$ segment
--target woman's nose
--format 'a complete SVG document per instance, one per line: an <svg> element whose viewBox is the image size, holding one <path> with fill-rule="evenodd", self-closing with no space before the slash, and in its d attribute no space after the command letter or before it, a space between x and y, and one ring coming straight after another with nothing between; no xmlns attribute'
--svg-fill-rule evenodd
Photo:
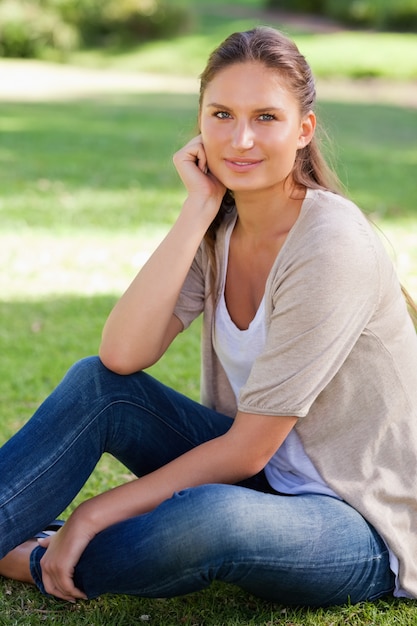
<svg viewBox="0 0 417 626"><path fill-rule="evenodd" d="M237 124L234 130L232 141L232 148L240 151L247 150L253 147L254 143L254 139L253 132L250 126L247 122L243 122Z"/></svg>

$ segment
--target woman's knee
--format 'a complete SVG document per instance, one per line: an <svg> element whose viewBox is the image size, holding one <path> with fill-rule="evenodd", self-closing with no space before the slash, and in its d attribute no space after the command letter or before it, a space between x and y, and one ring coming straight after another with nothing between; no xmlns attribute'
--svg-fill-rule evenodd
<svg viewBox="0 0 417 626"><path fill-rule="evenodd" d="M117 390L122 390L137 393L142 389L146 392L153 378L144 372L140 371L127 375L118 374L107 368L102 362L99 356L87 356L74 363L70 368L63 380L67 382L73 382L81 388L86 384L93 385L100 394L105 394Z"/></svg>
<svg viewBox="0 0 417 626"><path fill-rule="evenodd" d="M79 397L86 393L88 394L93 393L98 396L105 395L112 389L119 387L122 377L107 369L103 364L98 356L89 356L81 359L72 365L64 377L62 383L78 391Z"/></svg>
<svg viewBox="0 0 417 626"><path fill-rule="evenodd" d="M77 378L81 378L84 380L94 378L102 373L105 369L98 356L87 356L75 362L69 369L65 377Z"/></svg>

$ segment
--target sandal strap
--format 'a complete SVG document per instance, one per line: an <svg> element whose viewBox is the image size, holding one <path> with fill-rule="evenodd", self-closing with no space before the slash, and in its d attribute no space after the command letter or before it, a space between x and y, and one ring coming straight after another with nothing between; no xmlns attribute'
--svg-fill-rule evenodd
<svg viewBox="0 0 417 626"><path fill-rule="evenodd" d="M46 538L57 532L65 523L65 521L63 520L59 520L57 519L52 522L46 526L43 530L34 535L35 540L36 539L41 538Z"/></svg>

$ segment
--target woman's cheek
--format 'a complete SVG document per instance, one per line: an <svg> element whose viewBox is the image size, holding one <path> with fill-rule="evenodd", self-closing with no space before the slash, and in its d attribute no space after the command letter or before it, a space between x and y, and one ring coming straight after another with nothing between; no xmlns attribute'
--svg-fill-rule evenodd
<svg viewBox="0 0 417 626"><path fill-rule="evenodd" d="M226 186L226 181L224 180L225 176L225 174L221 169L219 162L213 159L212 159L207 158L207 163L208 169L213 176L222 183Z"/></svg>
<svg viewBox="0 0 417 626"><path fill-rule="evenodd" d="M218 171L218 164L214 151L211 150L210 147L205 144L204 144L207 162L207 166L209 171L216 176Z"/></svg>

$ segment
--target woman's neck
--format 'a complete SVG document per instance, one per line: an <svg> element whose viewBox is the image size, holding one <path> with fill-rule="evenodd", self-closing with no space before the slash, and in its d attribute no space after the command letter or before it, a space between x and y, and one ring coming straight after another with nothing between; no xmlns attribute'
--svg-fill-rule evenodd
<svg viewBox="0 0 417 626"><path fill-rule="evenodd" d="M293 187L290 193L281 194L262 192L254 192L236 193L235 197L238 219L236 229L242 237L256 241L288 233L298 218L306 192L305 188Z"/></svg>

